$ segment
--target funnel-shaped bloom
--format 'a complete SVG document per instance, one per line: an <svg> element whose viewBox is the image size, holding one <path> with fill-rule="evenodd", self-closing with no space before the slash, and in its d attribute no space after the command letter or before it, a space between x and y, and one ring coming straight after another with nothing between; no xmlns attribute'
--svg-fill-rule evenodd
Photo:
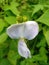
<svg viewBox="0 0 49 65"><path fill-rule="evenodd" d="M23 39L22 38L28 39L29 40L34 39L37 35L39 31L39 27L37 23L34 21L28 21L24 23L14 24L7 28L7 33L9 36L10 37L13 39L19 39L18 46L18 51L21 56L26 58L31 57L31 56L30 52L25 43Z"/></svg>

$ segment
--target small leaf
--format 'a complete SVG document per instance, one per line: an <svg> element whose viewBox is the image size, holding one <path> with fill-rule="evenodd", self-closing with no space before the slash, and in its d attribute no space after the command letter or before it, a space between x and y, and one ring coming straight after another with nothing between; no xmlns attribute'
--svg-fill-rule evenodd
<svg viewBox="0 0 49 65"><path fill-rule="evenodd" d="M49 26L49 8L41 17L37 19L37 21L46 25Z"/></svg>
<svg viewBox="0 0 49 65"><path fill-rule="evenodd" d="M11 65L11 64L8 59L2 59L0 63L0 65Z"/></svg>
<svg viewBox="0 0 49 65"><path fill-rule="evenodd" d="M6 33L2 33L0 36L0 44L6 41L7 37L8 37Z"/></svg>
<svg viewBox="0 0 49 65"><path fill-rule="evenodd" d="M16 62L17 58L17 52L16 52L12 50L10 50L8 54L8 59L11 63L12 65L16 65L17 61Z"/></svg>
<svg viewBox="0 0 49 65"><path fill-rule="evenodd" d="M12 16L8 16L10 17L5 17L5 21L9 24L13 24L16 23L16 17Z"/></svg>
<svg viewBox="0 0 49 65"><path fill-rule="evenodd" d="M46 39L48 46L49 44L49 28L44 30L43 29L43 33Z"/></svg>
<svg viewBox="0 0 49 65"><path fill-rule="evenodd" d="M3 8L6 12L7 9L8 11L10 6L6 4L3 6Z"/></svg>
<svg viewBox="0 0 49 65"><path fill-rule="evenodd" d="M4 43L0 44L0 58L3 58L6 54L7 56L8 50L8 43Z"/></svg>
<svg viewBox="0 0 49 65"><path fill-rule="evenodd" d="M43 47L41 47L40 50L39 50L42 61L46 62L47 64L47 54L46 56L47 50Z"/></svg>
<svg viewBox="0 0 49 65"><path fill-rule="evenodd" d="M32 16L34 14L40 10L43 10L43 5L37 4L39 5L34 5L34 8Z"/></svg>
<svg viewBox="0 0 49 65"><path fill-rule="evenodd" d="M45 48L43 47L41 47L39 51L41 56L42 54L43 56L46 55L47 52Z"/></svg>
<svg viewBox="0 0 49 65"><path fill-rule="evenodd" d="M11 2L10 9L15 15L19 15L19 12L17 8L16 7L20 4L13 2Z"/></svg>
<svg viewBox="0 0 49 65"><path fill-rule="evenodd" d="M4 28L5 24L6 23L2 20L4 19L0 19L0 32L2 32Z"/></svg>
<svg viewBox="0 0 49 65"><path fill-rule="evenodd" d="M37 45L37 47L45 47L46 45L46 40L43 36L40 41Z"/></svg>

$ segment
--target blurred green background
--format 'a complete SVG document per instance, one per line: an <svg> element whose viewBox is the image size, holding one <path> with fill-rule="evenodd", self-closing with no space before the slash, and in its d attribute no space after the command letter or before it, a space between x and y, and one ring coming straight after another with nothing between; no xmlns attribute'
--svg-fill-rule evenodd
<svg viewBox="0 0 49 65"><path fill-rule="evenodd" d="M49 0L0 0L0 65L49 65ZM20 23L28 21L28 20L32 20L36 21L39 25L39 33L35 39L31 40L30 41L26 40L27 41L27 45L31 52L32 56L32 57L30 60L29 58L27 59L24 58L19 55L18 52L17 48L18 40L12 40L11 37L10 39L6 33L6 28L11 25L14 24Z"/></svg>

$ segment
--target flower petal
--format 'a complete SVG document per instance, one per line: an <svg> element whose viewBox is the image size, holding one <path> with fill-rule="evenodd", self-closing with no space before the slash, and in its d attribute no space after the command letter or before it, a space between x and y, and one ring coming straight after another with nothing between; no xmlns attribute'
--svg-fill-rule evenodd
<svg viewBox="0 0 49 65"><path fill-rule="evenodd" d="M24 32L24 37L29 40L34 39L37 35L39 31L39 27L37 23L34 21L28 21L27 23L26 21Z"/></svg>
<svg viewBox="0 0 49 65"><path fill-rule="evenodd" d="M14 24L12 25L7 28L7 33L9 36L10 37L14 39L23 38L25 38L29 40L34 39L37 35L39 31L39 27L37 23L34 21L29 21L24 23Z"/></svg>
<svg viewBox="0 0 49 65"><path fill-rule="evenodd" d="M18 43L18 51L21 56L25 58L29 58L27 57L31 58L31 54L30 51L27 46L24 40L22 39L20 39Z"/></svg>
<svg viewBox="0 0 49 65"><path fill-rule="evenodd" d="M22 37L23 37L23 35L24 23L20 23L22 24L14 24L8 27L6 32L8 33L6 34L10 35L8 36L14 39L16 39Z"/></svg>

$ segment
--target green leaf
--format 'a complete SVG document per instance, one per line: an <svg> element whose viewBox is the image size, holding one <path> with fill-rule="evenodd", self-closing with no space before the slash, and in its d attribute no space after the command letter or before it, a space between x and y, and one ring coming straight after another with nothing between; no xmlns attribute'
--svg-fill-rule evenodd
<svg viewBox="0 0 49 65"><path fill-rule="evenodd" d="M38 42L37 47L45 47L46 45L46 39L43 37L45 36L43 36L39 43Z"/></svg>
<svg viewBox="0 0 49 65"><path fill-rule="evenodd" d="M33 62L36 61L40 61L40 56L38 55L34 55L32 60Z"/></svg>
<svg viewBox="0 0 49 65"><path fill-rule="evenodd" d="M8 54L8 58L12 65L16 65L17 61L18 58L19 60L20 56L18 53L17 46L17 41L13 40L11 40L10 44L10 48L9 46L10 50Z"/></svg>
<svg viewBox="0 0 49 65"><path fill-rule="evenodd" d="M15 15L19 15L19 12L17 8L16 7L20 4L13 2L11 2L10 9Z"/></svg>
<svg viewBox="0 0 49 65"><path fill-rule="evenodd" d="M5 15L10 16L15 16L10 10L6 10L8 11L5 11Z"/></svg>
<svg viewBox="0 0 49 65"><path fill-rule="evenodd" d="M5 24L6 23L2 20L4 19L0 19L0 32L2 32L4 28Z"/></svg>
<svg viewBox="0 0 49 65"><path fill-rule="evenodd" d="M13 51L17 52L17 47L18 43L16 39L16 42L15 40L11 40L10 43L10 50L15 50Z"/></svg>
<svg viewBox="0 0 49 65"><path fill-rule="evenodd" d="M45 55L41 56L39 53L38 55L34 55L32 59L33 62L37 62L37 61L41 62L42 61L47 63L47 56ZM41 53L42 53L42 52L41 51Z"/></svg>
<svg viewBox="0 0 49 65"><path fill-rule="evenodd" d="M44 62L40 62L39 65L49 65L49 64Z"/></svg>
<svg viewBox="0 0 49 65"><path fill-rule="evenodd" d="M14 0L11 2L11 6L15 7L19 6L19 3L14 1Z"/></svg>
<svg viewBox="0 0 49 65"><path fill-rule="evenodd" d="M42 54L43 56L46 55L47 51L46 51L45 47L41 47L39 51L41 56Z"/></svg>
<svg viewBox="0 0 49 65"><path fill-rule="evenodd" d="M17 56L16 54L17 58L20 58L20 55L18 53L18 41L16 40L11 40L10 43L10 47L9 45L10 50L16 52Z"/></svg>
<svg viewBox="0 0 49 65"><path fill-rule="evenodd" d="M5 21L9 24L15 24L16 22L16 17L12 16L8 16L10 17L5 17Z"/></svg>
<svg viewBox="0 0 49 65"><path fill-rule="evenodd" d="M20 5L16 2L13 1L9 4L11 5L5 4L3 7L3 9L6 11L10 10L14 13L12 14L19 15L20 12L18 11L17 6L18 6Z"/></svg>
<svg viewBox="0 0 49 65"><path fill-rule="evenodd" d="M6 3L3 7L4 10L6 11L10 9L9 7L11 7L7 4Z"/></svg>
<svg viewBox="0 0 49 65"><path fill-rule="evenodd" d="M49 0L39 0L39 4L44 5L49 5Z"/></svg>
<svg viewBox="0 0 49 65"><path fill-rule="evenodd" d="M0 63L0 65L11 65L8 59L2 59Z"/></svg>
<svg viewBox="0 0 49 65"><path fill-rule="evenodd" d="M2 33L0 36L0 44L6 41L8 37L6 33Z"/></svg>
<svg viewBox="0 0 49 65"><path fill-rule="evenodd" d="M16 62L17 58L17 52L16 52L12 50L10 50L8 54L8 59L11 63L12 65L16 65L17 61Z"/></svg>
<svg viewBox="0 0 49 65"><path fill-rule="evenodd" d="M19 12L16 7L11 7L10 9L14 14L18 16L19 14Z"/></svg>
<svg viewBox="0 0 49 65"><path fill-rule="evenodd" d="M4 2L2 1L4 0L0 0L0 3Z"/></svg>
<svg viewBox="0 0 49 65"><path fill-rule="evenodd" d="M3 58L6 54L7 56L8 50L8 45L9 47L8 43L2 43L4 44L0 44L0 58Z"/></svg>
<svg viewBox="0 0 49 65"><path fill-rule="evenodd" d="M21 61L20 65L38 65L38 64L33 62L31 57L31 59L27 58L29 59L26 59L22 61Z"/></svg>
<svg viewBox="0 0 49 65"><path fill-rule="evenodd" d="M43 33L46 39L48 46L49 44L49 28L45 29L43 29Z"/></svg>
<svg viewBox="0 0 49 65"><path fill-rule="evenodd" d="M47 63L48 58L47 60L47 54L46 56L47 50L43 47L41 47L39 51L40 53L41 60Z"/></svg>
<svg viewBox="0 0 49 65"><path fill-rule="evenodd" d="M41 17L37 19L37 21L46 25L49 26L49 8Z"/></svg>
<svg viewBox="0 0 49 65"><path fill-rule="evenodd" d="M38 5L34 5L34 9L32 15L33 15L40 10L43 10L44 6L43 8L43 5L37 4Z"/></svg>

